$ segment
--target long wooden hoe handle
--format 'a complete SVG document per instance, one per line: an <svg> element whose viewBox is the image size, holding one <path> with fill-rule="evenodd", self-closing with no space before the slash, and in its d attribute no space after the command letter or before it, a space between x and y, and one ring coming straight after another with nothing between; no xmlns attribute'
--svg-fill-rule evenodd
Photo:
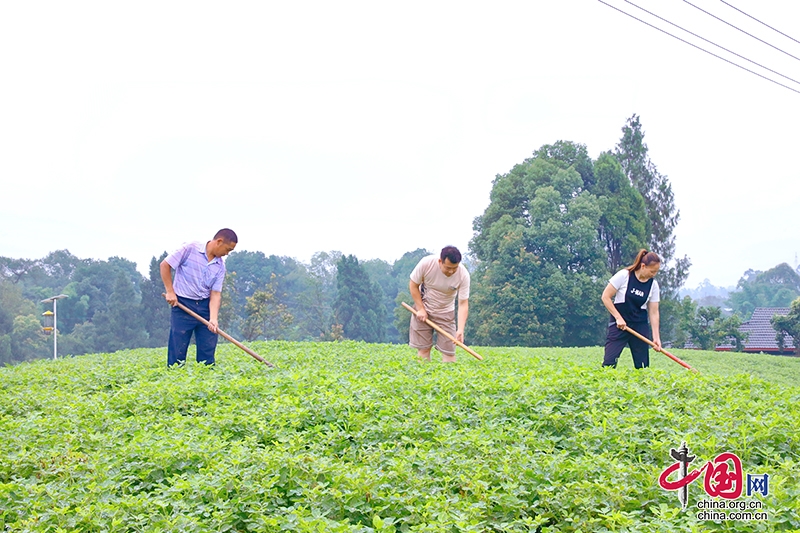
<svg viewBox="0 0 800 533"><path fill-rule="evenodd" d="M426 318L425 322L429 325L439 333L443 335L452 341L458 346L465 350L471 355L477 359L482 361L483 357L479 354L467 346L456 339L451 335L445 331L439 326L430 320ZM417 312L415 309L404 302L401 302L402 305L413 314L416 316Z"/></svg>
<svg viewBox="0 0 800 533"><path fill-rule="evenodd" d="M274 364L273 364L266 360L255 352L238 341L222 330L217 327L217 333L241 349L260 362L274 369ZM207 326L210 325L208 321L179 302L176 302L176 306L202 323ZM162 297L166 295L162 293Z"/></svg>
<svg viewBox="0 0 800 533"><path fill-rule="evenodd" d="M698 371L683 361L663 348L659 351L674 361L692 372L699 373ZM645 342L654 348L656 347L655 343L649 339L640 334L631 328L626 326L624 330L632 334L641 340Z"/></svg>

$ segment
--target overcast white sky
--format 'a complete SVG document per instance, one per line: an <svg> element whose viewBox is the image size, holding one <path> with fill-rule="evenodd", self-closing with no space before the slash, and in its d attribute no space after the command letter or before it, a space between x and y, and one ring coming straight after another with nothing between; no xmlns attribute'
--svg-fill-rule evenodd
<svg viewBox="0 0 800 533"><path fill-rule="evenodd" d="M0 6L0 152L2 256L37 258L59 248L90 258L126 257L145 271L150 258L187 240L208 240L220 226L237 230L241 249L308 259L314 252L332 250L391 261L420 246L434 251L449 243L467 249L473 221L488 206L491 181L546 143L568 140L586 144L592 157L615 146L626 118L639 113L653 162L671 181L681 216L677 232L678 253L692 258L689 288L708 278L716 285L734 285L747 268L765 270L783 261L794 265L800 246L797 215L800 168L797 164L800 95L736 68L646 26L594 0L526 1L506 2L168 2L3 2ZM679 0L642 0L635 3L798 81L800 61L737 32ZM800 3L772 0L728 0L732 4L800 41ZM692 0L696 4L800 58L800 45L752 21L718 0ZM678 33L622 0L605 1ZM800 84L766 73L799 91Z"/></svg>

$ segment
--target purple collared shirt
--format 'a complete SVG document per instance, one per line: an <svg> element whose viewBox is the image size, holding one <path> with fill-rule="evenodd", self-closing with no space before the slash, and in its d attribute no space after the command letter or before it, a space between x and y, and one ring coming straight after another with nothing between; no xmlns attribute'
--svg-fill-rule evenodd
<svg viewBox="0 0 800 533"><path fill-rule="evenodd" d="M209 263L206 253L206 243L197 242L185 243L165 259L175 271L173 285L176 295L195 300L200 300L210 297L211 290L221 292L226 271L222 258L216 257Z"/></svg>

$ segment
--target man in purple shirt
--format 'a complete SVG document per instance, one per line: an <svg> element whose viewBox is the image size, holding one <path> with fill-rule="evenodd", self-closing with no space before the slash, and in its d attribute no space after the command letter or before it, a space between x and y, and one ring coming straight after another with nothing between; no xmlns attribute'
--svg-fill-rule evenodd
<svg viewBox="0 0 800 533"><path fill-rule="evenodd" d="M226 270L222 257L233 251L238 241L237 235L231 229L220 229L212 240L205 243L199 242L184 243L181 247L165 258L160 265L161 278L164 284L166 301L172 306L167 366L185 363L188 347L194 332L197 351L196 359L199 363L214 364L217 340L218 316L221 303L221 293ZM208 327L176 306L177 301L209 321ZM174 281L171 275L172 268L175 272Z"/></svg>

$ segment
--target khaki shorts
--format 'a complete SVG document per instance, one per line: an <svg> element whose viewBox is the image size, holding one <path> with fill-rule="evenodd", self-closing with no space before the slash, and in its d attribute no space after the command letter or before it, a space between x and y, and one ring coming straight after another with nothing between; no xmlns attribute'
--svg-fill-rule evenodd
<svg viewBox="0 0 800 533"><path fill-rule="evenodd" d="M430 349L433 345L433 339L434 329L424 322L420 322L412 313L409 334L409 345L414 348L421 349ZM428 313L428 319L433 322L443 330L454 337L456 337L455 310L444 313ZM438 351L446 355L455 355L455 344L449 339L443 335L437 333L436 348Z"/></svg>

